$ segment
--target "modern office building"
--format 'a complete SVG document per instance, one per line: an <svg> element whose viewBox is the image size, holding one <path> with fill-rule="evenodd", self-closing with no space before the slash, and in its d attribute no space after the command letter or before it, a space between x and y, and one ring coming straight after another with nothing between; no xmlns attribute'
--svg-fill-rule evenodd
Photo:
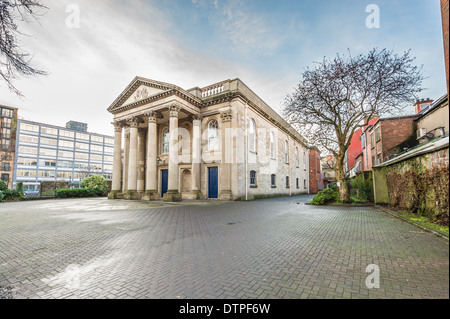
<svg viewBox="0 0 450 319"><path fill-rule="evenodd" d="M72 187L78 187L84 178L93 175L102 175L108 180L112 179L114 143L114 137L87 132L87 124L70 122L65 128L48 124L38 123L26 120L19 120L18 124L14 166L14 185L22 181L24 185L24 190L39 189L41 182L48 181L68 181Z"/></svg>
<svg viewBox="0 0 450 319"><path fill-rule="evenodd" d="M0 179L5 182L6 182L9 188L12 188L15 149L16 131L17 125L18 109L12 107L0 105Z"/></svg>

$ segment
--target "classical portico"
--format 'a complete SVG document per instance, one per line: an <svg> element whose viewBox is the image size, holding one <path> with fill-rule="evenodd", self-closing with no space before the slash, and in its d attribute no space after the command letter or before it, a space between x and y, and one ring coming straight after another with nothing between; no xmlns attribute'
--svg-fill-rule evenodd
<svg viewBox="0 0 450 319"><path fill-rule="evenodd" d="M108 197L112 199L120 198L127 199L160 200L175 202L184 199L200 199L205 198L227 200L245 198L255 185L251 186L246 179L251 167L247 164L252 153L244 154L247 129L243 123L249 123L247 109L252 111L253 116L263 119L270 128L276 127L292 140L304 144L302 138L289 129L279 116L255 96L252 101L248 96L254 95L240 80L229 80L203 88L184 90L177 86L140 77L136 77L107 110L114 115L115 141L112 190ZM262 181L259 185L261 192L266 192ZM278 170L289 171L285 166ZM268 154L265 150L259 154Z"/></svg>

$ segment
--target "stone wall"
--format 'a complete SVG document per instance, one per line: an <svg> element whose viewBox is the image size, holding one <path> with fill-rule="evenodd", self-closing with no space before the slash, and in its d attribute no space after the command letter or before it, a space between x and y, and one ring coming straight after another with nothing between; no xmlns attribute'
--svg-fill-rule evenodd
<svg viewBox="0 0 450 319"><path fill-rule="evenodd" d="M449 147L443 149L395 163L382 168L374 168L373 172L375 200L378 203L384 203L422 215L424 215L441 224L448 225L449 221Z"/></svg>

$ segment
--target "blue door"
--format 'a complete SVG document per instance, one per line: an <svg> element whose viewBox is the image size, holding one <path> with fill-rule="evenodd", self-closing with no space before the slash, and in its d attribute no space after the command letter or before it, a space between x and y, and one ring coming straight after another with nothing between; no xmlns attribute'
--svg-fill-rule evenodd
<svg viewBox="0 0 450 319"><path fill-rule="evenodd" d="M167 193L168 189L168 170L162 170L161 173L161 197L162 197Z"/></svg>
<svg viewBox="0 0 450 319"><path fill-rule="evenodd" d="M218 167L211 167L209 168L208 169L208 197L213 199L217 199L218 197Z"/></svg>

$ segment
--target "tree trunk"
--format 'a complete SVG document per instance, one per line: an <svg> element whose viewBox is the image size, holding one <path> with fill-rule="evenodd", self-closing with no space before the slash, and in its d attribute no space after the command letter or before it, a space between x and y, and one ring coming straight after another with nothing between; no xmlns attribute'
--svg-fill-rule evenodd
<svg viewBox="0 0 450 319"><path fill-rule="evenodd" d="M339 192L340 201L344 203L349 203L350 201L350 195L347 183L345 176L345 168L344 163L345 155L339 155L336 162L336 179L339 184L340 182L340 187L338 188Z"/></svg>

